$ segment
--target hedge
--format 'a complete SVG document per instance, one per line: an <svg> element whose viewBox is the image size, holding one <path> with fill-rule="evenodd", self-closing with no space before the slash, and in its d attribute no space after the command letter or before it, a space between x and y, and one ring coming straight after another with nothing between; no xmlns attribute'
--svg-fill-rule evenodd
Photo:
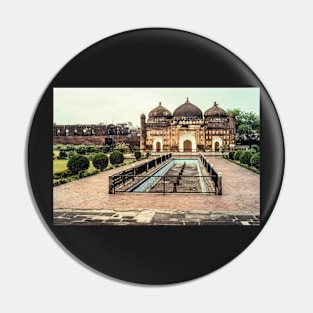
<svg viewBox="0 0 313 313"><path fill-rule="evenodd" d="M235 152L234 156L234 160L239 160L241 155L243 152L240 150L239 150Z"/></svg>
<svg viewBox="0 0 313 313"><path fill-rule="evenodd" d="M252 153L248 151L246 151L241 154L239 159L240 163L249 165L250 167L250 160L252 156Z"/></svg>
<svg viewBox="0 0 313 313"><path fill-rule="evenodd" d="M251 159L250 162L251 166L253 166L258 169L260 169L260 154L259 152L255 154L254 154Z"/></svg>

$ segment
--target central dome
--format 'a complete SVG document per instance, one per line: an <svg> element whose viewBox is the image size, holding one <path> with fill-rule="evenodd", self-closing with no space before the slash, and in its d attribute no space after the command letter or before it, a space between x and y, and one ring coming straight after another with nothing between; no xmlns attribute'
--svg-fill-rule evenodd
<svg viewBox="0 0 313 313"><path fill-rule="evenodd" d="M171 118L172 116L171 112L160 104L162 103L160 101L159 104L157 107L150 111L149 116L149 118Z"/></svg>
<svg viewBox="0 0 313 313"><path fill-rule="evenodd" d="M189 102L188 97L186 101L186 102L178 107L177 107L173 113L174 118L194 118L199 119L197 118L202 118L202 112L198 107L193 104Z"/></svg>

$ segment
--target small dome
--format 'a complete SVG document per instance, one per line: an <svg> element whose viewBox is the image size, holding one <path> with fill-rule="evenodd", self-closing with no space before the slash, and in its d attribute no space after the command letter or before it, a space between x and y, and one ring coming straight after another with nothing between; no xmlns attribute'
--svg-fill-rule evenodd
<svg viewBox="0 0 313 313"><path fill-rule="evenodd" d="M171 118L172 116L171 112L160 104L162 103L160 101L159 104L157 107L150 111L149 116L149 118L162 118L160 117L167 118Z"/></svg>
<svg viewBox="0 0 313 313"><path fill-rule="evenodd" d="M205 118L210 117L212 118L217 117L227 117L227 114L225 110L219 107L219 105L215 102L213 103L215 104L204 113Z"/></svg>
<svg viewBox="0 0 313 313"><path fill-rule="evenodd" d="M173 116L176 118L202 118L202 112L198 107L193 104L189 102L188 97L186 101L186 102L178 107L177 107L173 113Z"/></svg>

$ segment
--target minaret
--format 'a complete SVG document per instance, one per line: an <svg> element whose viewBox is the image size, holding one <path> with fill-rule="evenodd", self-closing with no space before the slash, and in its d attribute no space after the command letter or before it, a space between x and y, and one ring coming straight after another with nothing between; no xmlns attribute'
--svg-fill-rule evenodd
<svg viewBox="0 0 313 313"><path fill-rule="evenodd" d="M231 113L229 118L230 128L230 147L232 147L231 150L235 150L234 149L236 142L236 126L235 117L233 113Z"/></svg>
<svg viewBox="0 0 313 313"><path fill-rule="evenodd" d="M146 151L146 122L146 118L144 114L141 114L140 119L140 149L142 152Z"/></svg>

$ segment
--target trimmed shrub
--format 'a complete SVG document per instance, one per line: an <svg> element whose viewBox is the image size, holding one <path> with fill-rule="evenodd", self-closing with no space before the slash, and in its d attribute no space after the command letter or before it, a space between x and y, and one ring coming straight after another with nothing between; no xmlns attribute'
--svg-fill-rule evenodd
<svg viewBox="0 0 313 313"><path fill-rule="evenodd" d="M114 151L110 154L110 163L114 165L118 164L123 163L124 159L124 154L119 151L116 150Z"/></svg>
<svg viewBox="0 0 313 313"><path fill-rule="evenodd" d="M237 161L239 160L241 155L243 152L240 150L239 150L235 152L234 156L234 160L238 160Z"/></svg>
<svg viewBox="0 0 313 313"><path fill-rule="evenodd" d="M145 154L146 158L149 158L150 154L150 152L146 152L146 156Z"/></svg>
<svg viewBox="0 0 313 313"><path fill-rule="evenodd" d="M230 151L228 154L228 158L231 160L234 160L235 151Z"/></svg>
<svg viewBox="0 0 313 313"><path fill-rule="evenodd" d="M84 146L79 146L76 148L76 152L79 154L86 154L87 152L86 147Z"/></svg>
<svg viewBox="0 0 313 313"><path fill-rule="evenodd" d="M250 162L251 166L253 166L258 169L260 169L260 152L259 152L255 154L254 154L251 159Z"/></svg>
<svg viewBox="0 0 313 313"><path fill-rule="evenodd" d="M100 169L100 171L102 171L107 167L108 163L108 158L106 154L102 153L97 153L94 157L92 161L93 164L95 168Z"/></svg>
<svg viewBox="0 0 313 313"><path fill-rule="evenodd" d="M65 150L60 150L58 157L58 159L67 159L68 156Z"/></svg>
<svg viewBox="0 0 313 313"><path fill-rule="evenodd" d="M75 150L75 146L73 145L66 145L66 150L69 151L74 151Z"/></svg>
<svg viewBox="0 0 313 313"><path fill-rule="evenodd" d="M87 145L86 148L86 152L89 153L94 153L98 152L98 147L97 147L93 145Z"/></svg>
<svg viewBox="0 0 313 313"><path fill-rule="evenodd" d="M246 151L242 153L239 159L240 163L245 164L249 166L250 166L250 160L253 154L251 152L247 151Z"/></svg>
<svg viewBox="0 0 313 313"><path fill-rule="evenodd" d="M137 150L137 151L134 152L134 155L137 161L138 160L141 158L141 152Z"/></svg>
<svg viewBox="0 0 313 313"><path fill-rule="evenodd" d="M68 154L68 158L72 158L75 154L76 156L76 152L74 151L69 151Z"/></svg>
<svg viewBox="0 0 313 313"><path fill-rule="evenodd" d="M71 157L67 163L68 170L69 169L73 174L77 174L81 171L83 171L89 168L89 159L81 155L74 155L72 158Z"/></svg>
<svg viewBox="0 0 313 313"><path fill-rule="evenodd" d="M67 177L72 175L72 172L68 169L64 169L66 170L62 170L54 173L53 175L53 179L58 179Z"/></svg>
<svg viewBox="0 0 313 313"><path fill-rule="evenodd" d="M255 151L255 153L261 152L260 151L260 147L256 144L252 144L251 146L251 150Z"/></svg>

